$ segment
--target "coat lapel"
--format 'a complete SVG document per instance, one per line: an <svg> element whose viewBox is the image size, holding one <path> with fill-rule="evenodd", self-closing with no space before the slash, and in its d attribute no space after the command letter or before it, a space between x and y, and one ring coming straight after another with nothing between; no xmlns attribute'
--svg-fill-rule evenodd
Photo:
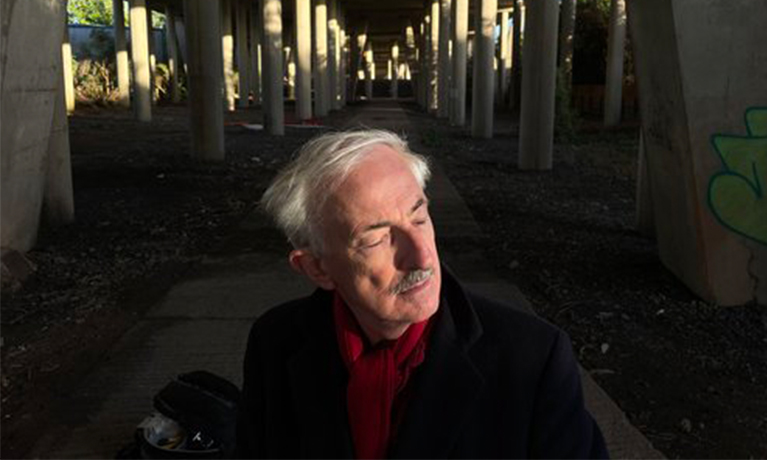
<svg viewBox="0 0 767 460"><path fill-rule="evenodd" d="M482 333L479 321L460 287L443 267L445 292L428 349L426 359L413 382L415 386L397 439L391 449L391 458L447 458L459 435L461 426L480 393L484 383L483 377L472 363L467 351ZM448 305L447 297L452 305Z"/></svg>
<svg viewBox="0 0 767 460"><path fill-rule="evenodd" d="M304 332L305 344L288 363L290 381L300 433L301 444L300 449L302 457L353 458L353 448L346 411L346 393L347 375L337 347L329 301L323 292L318 292L317 315L313 315L297 329Z"/></svg>

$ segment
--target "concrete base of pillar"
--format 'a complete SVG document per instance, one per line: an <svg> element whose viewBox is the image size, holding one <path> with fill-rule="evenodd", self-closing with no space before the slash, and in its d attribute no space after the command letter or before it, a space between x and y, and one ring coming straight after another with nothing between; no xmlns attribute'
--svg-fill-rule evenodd
<svg viewBox="0 0 767 460"><path fill-rule="evenodd" d="M767 15L767 3L760 0L744 0L735 9L729 3L712 0L693 2L681 0L627 1L636 64L643 134L660 258L689 288L706 300L722 305L735 305L750 302L767 303L767 199L763 189L767 181L767 93L764 88L767 75L767 31L763 20ZM721 30L728 30L727 40L721 40Z"/></svg>

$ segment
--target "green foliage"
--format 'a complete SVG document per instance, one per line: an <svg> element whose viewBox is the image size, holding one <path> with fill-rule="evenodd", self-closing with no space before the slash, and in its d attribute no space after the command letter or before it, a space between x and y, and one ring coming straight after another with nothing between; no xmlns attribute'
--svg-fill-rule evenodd
<svg viewBox="0 0 767 460"><path fill-rule="evenodd" d="M96 25L111 26L113 22L112 7L113 7L112 0L68 0L68 7L69 22L73 24L90 25Z"/></svg>
<svg viewBox="0 0 767 460"><path fill-rule="evenodd" d="M606 65L607 42L610 10L610 0L578 0L575 30L573 40L573 84L604 84Z"/></svg>

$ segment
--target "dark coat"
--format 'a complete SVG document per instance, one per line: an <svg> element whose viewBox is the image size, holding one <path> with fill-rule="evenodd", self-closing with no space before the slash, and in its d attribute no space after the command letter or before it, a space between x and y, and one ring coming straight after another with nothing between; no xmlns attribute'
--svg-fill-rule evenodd
<svg viewBox="0 0 767 460"><path fill-rule="evenodd" d="M600 458L608 456L601 432L584 406L578 369L567 334L540 319L513 306L503 305L469 293L443 268L442 299L424 363L412 374L408 389L412 391L398 435L391 445L391 458ZM339 352L333 322L331 293L319 289L310 296L275 307L258 319L251 330L244 365L244 380L238 426L238 450L241 457L348 458L354 457L346 406L347 372Z"/></svg>

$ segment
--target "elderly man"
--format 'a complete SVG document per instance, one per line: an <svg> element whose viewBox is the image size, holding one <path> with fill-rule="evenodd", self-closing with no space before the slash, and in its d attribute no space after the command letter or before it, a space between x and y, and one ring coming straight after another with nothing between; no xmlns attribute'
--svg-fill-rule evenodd
<svg viewBox="0 0 767 460"><path fill-rule="evenodd" d="M385 130L326 134L309 142L274 181L262 198L262 205L293 244L289 264L319 287L312 295L275 307L258 319L251 330L244 366L244 380L238 424L238 450L243 457L422 458L603 457L607 455L601 433L584 406L578 370L567 336L555 327L511 305L492 302L465 290L439 259L425 188L430 172L425 158L410 152L404 140Z"/></svg>

